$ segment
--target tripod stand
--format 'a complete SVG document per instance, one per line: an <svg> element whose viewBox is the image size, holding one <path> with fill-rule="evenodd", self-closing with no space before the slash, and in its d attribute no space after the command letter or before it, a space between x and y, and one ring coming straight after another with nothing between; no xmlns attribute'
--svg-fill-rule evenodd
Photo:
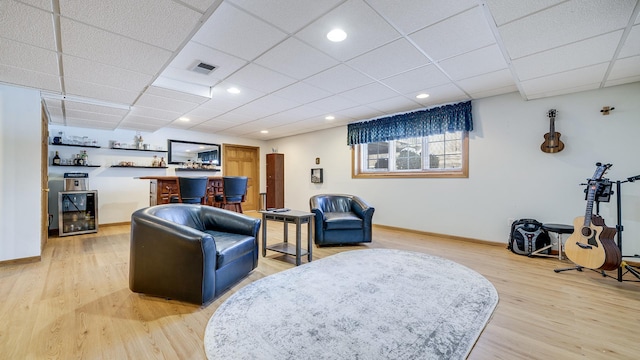
<svg viewBox="0 0 640 360"><path fill-rule="evenodd" d="M624 181L618 180L616 182L617 222L616 229L617 245L621 255L622 253L622 232L624 228L622 224L621 191L621 184L629 182L633 182L636 180L640 180L640 175L631 177ZM610 202L610 195L614 193L611 189L611 181L607 179L594 180L597 183L596 188L594 201L596 205L596 214L599 214L599 202ZM629 281L640 282L640 280L628 280L623 279L624 274L629 273L640 279L640 272L635 269L624 261L623 260L617 270L617 277L610 276L603 270L590 269L594 271L600 272L602 276L614 278L620 282L625 281ZM574 270L581 271L586 267L578 265L574 267L558 269L554 269L554 272L558 273L563 271ZM626 256L622 255L623 258L626 257L640 258L640 255L636 255L630 256ZM584 191L587 192L588 188Z"/></svg>

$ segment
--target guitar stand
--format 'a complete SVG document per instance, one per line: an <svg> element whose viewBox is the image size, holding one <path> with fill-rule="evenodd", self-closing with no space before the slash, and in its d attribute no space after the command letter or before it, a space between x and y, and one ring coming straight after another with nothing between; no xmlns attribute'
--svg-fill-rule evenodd
<svg viewBox="0 0 640 360"><path fill-rule="evenodd" d="M590 269L591 270L599 273L604 277L608 277L616 279L619 282L625 281L636 282L640 282L640 272L629 265L623 260L617 270L617 277L608 275L604 270ZM625 181L616 180L616 187L617 213L617 223L616 227L617 233L617 244L622 254L622 235L623 227L621 222L622 217L621 212L621 184L629 182L633 182L636 180L640 180L640 175L627 178ZM611 194L613 193L609 179L603 179L604 185L603 187L598 187L598 194L596 194L596 214L599 214L599 202L601 201L608 202ZM554 272L558 273L560 272L574 270L582 272L585 267L577 265L576 266L567 268L554 269ZM623 279L623 276L628 273L634 275L638 280ZM622 255L622 257L640 257L639 255L629 256Z"/></svg>

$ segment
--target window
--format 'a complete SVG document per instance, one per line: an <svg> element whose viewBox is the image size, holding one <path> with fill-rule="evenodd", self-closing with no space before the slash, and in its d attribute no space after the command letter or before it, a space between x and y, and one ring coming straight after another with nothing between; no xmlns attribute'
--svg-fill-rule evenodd
<svg viewBox="0 0 640 360"><path fill-rule="evenodd" d="M468 133L464 131L455 131L442 134L425 136L353 145L353 177L357 178L378 177L468 177Z"/></svg>

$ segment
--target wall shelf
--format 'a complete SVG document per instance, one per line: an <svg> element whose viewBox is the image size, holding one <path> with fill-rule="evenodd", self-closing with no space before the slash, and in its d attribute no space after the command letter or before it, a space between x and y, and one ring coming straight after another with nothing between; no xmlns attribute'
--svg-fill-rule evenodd
<svg viewBox="0 0 640 360"><path fill-rule="evenodd" d="M151 166L135 166L117 165L112 165L111 168L137 168L156 169L166 169L169 167Z"/></svg>
<svg viewBox="0 0 640 360"><path fill-rule="evenodd" d="M115 150L134 151L151 152L166 153L169 151L165 150L161 150L145 149L124 148L112 148L114 147L108 149Z"/></svg>
<svg viewBox="0 0 640 360"><path fill-rule="evenodd" d="M100 165L71 165L65 164L57 165L51 164L48 166L53 167L70 167L89 168L97 168L102 166Z"/></svg>
<svg viewBox="0 0 640 360"><path fill-rule="evenodd" d="M215 172L219 172L222 170L218 169L198 169L180 168L176 168L175 171L196 171Z"/></svg>
<svg viewBox="0 0 640 360"><path fill-rule="evenodd" d="M72 147L91 148L101 148L101 146L94 145L90 145L72 144L66 144L62 143L58 144L54 143L52 143L49 145L58 146Z"/></svg>

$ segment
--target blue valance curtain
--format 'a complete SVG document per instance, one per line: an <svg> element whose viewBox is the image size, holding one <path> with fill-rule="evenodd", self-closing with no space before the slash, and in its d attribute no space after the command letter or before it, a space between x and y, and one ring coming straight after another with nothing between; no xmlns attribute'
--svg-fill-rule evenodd
<svg viewBox="0 0 640 360"><path fill-rule="evenodd" d="M457 131L473 131L471 108L471 101L467 101L419 111L395 115L362 122L348 124L348 145L394 140L413 137L420 137Z"/></svg>

